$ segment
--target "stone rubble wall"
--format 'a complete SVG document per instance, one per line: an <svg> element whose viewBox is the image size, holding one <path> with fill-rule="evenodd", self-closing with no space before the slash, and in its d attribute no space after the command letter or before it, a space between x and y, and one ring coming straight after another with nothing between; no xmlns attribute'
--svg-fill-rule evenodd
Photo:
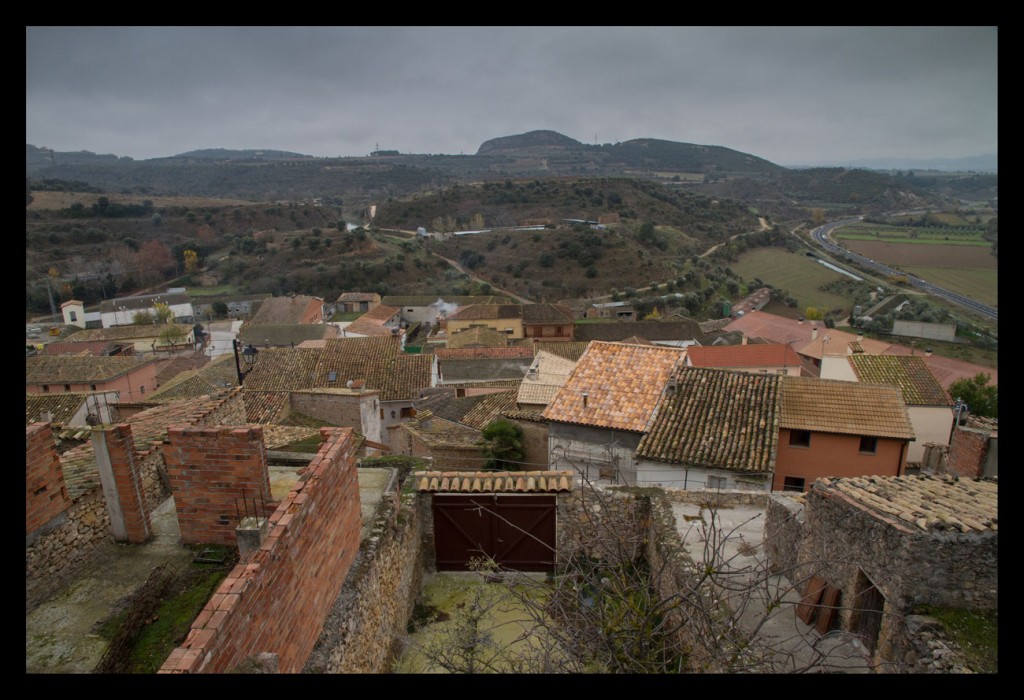
<svg viewBox="0 0 1024 700"><path fill-rule="evenodd" d="M113 542L108 514L101 490L97 488L79 498L63 515L63 522L40 536L26 549L26 609L31 610L51 596L72 579L100 545Z"/></svg>

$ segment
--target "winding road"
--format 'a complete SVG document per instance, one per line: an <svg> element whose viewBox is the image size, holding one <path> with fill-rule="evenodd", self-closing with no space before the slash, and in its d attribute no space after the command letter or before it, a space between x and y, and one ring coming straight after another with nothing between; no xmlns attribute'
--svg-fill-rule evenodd
<svg viewBox="0 0 1024 700"><path fill-rule="evenodd" d="M860 221L862 217L858 216L825 224L812 230L812 239L827 252L838 259L843 259L855 262L861 266L886 276L905 276L912 287L955 304L989 319L998 320L998 312L996 308L986 305L964 296L934 285L922 279L882 264L853 252L837 244L831 237L832 232L841 227Z"/></svg>

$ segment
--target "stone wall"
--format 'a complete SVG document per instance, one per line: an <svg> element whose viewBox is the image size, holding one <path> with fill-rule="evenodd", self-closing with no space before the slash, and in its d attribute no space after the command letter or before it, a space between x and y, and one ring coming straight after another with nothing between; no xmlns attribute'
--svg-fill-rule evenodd
<svg viewBox="0 0 1024 700"><path fill-rule="evenodd" d="M325 622L323 631L304 669L305 673L387 673L398 652L397 640L404 635L420 589L423 575L422 554L423 532L416 494L387 493L378 507L369 538L363 541L348 577Z"/></svg>
<svg viewBox="0 0 1024 700"><path fill-rule="evenodd" d="M773 574L781 574L796 581L794 573L799 560L799 554L803 538L804 505L800 499L788 495L774 494L768 498L766 510L763 545L770 570Z"/></svg>
<svg viewBox="0 0 1024 700"><path fill-rule="evenodd" d="M36 538L26 550L26 609L31 610L52 595L71 579L89 559L100 544L113 543L108 514L101 490L97 488L77 499L69 509L64 512L62 521L55 527Z"/></svg>
<svg viewBox="0 0 1024 700"><path fill-rule="evenodd" d="M664 488L663 490L666 496L670 501L700 505L709 504L710 506L725 507L740 505L766 507L771 493L765 491L743 490L734 489L712 490L691 490L675 488Z"/></svg>
<svg viewBox="0 0 1024 700"><path fill-rule="evenodd" d="M172 652L161 668L160 673L225 673L250 663L262 655L272 655L274 667L282 673L300 672L310 655L359 550L361 520L358 480L354 458L354 442L351 428L321 428L321 435L325 440L293 490L270 517L270 532L263 544L251 556L239 562L202 609L183 645Z"/></svg>

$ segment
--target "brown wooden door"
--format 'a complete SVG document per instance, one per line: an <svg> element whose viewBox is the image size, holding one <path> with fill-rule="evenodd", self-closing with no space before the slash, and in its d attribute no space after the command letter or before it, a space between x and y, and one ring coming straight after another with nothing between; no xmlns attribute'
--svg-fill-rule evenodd
<svg viewBox="0 0 1024 700"><path fill-rule="evenodd" d="M504 568L522 571L553 571L554 563L556 496L548 496L489 494L465 495L435 495L433 501L436 566L439 571L470 570L469 561L474 558L488 557Z"/></svg>

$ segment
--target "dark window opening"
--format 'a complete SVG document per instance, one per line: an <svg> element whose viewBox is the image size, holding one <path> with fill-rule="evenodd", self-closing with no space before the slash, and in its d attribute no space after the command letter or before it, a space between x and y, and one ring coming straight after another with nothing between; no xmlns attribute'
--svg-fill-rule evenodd
<svg viewBox="0 0 1024 700"><path fill-rule="evenodd" d="M810 431L802 430L791 430L789 437L789 445L792 447L809 447L810 441Z"/></svg>
<svg viewBox="0 0 1024 700"><path fill-rule="evenodd" d="M875 454L877 449L877 438L864 436L860 438L860 444L859 451L862 453Z"/></svg>
<svg viewBox="0 0 1024 700"><path fill-rule="evenodd" d="M783 491L798 492L803 492L805 487L805 479L797 477L784 477Z"/></svg>

